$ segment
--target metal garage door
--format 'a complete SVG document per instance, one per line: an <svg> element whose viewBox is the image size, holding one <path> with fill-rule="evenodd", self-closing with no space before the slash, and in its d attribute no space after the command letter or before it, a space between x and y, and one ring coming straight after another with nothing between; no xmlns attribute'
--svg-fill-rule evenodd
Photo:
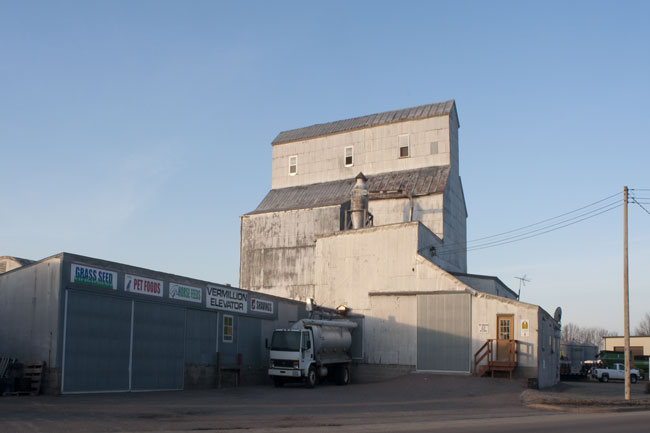
<svg viewBox="0 0 650 433"><path fill-rule="evenodd" d="M261 352L263 345L261 341L261 322L258 318L240 317L238 322L239 324L239 328L238 333L247 337L239 339L237 347L239 352L242 356L242 363L244 366L259 367L263 367L261 357Z"/></svg>
<svg viewBox="0 0 650 433"><path fill-rule="evenodd" d="M457 294L443 294L417 295L418 314L417 319L417 370L470 372L470 350L471 338L470 331L471 311L470 295L465 293Z"/></svg>
<svg viewBox="0 0 650 433"><path fill-rule="evenodd" d="M67 291L66 299L65 341L62 392L125 391L129 390L129 366L131 323L131 301L114 297L71 291Z"/></svg>
<svg viewBox="0 0 650 433"><path fill-rule="evenodd" d="M186 364L203 365L216 365L217 339L217 313L191 309L186 309L185 360Z"/></svg>
<svg viewBox="0 0 650 433"><path fill-rule="evenodd" d="M133 351L132 360L132 390L147 390L182 389L184 377L184 363L185 309L173 306L136 301L134 307Z"/></svg>

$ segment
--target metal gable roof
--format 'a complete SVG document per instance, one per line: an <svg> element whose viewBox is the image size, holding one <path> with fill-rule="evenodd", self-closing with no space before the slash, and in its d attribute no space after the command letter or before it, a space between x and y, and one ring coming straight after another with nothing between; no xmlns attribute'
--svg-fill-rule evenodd
<svg viewBox="0 0 650 433"><path fill-rule="evenodd" d="M348 119L326 123L280 132L271 144L273 145L308 139L348 131L411 120L421 119L449 114L455 110L455 100L447 101L369 115Z"/></svg>
<svg viewBox="0 0 650 433"><path fill-rule="evenodd" d="M254 211L247 214L248 215L272 212L313 208L343 204L350 200L351 192L355 182L354 178L271 190ZM390 198L403 198L409 193L413 196L420 196L440 193L444 191L449 173L450 166L437 166L405 171L384 173L368 176L367 184L371 200Z"/></svg>

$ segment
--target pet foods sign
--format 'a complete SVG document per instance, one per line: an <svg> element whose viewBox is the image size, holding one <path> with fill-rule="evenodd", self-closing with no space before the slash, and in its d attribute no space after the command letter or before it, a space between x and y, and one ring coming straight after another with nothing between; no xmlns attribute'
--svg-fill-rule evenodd
<svg viewBox="0 0 650 433"><path fill-rule="evenodd" d="M153 296L162 297L163 295L163 281L151 279L126 274L125 277L125 281L124 285L125 291Z"/></svg>
<svg viewBox="0 0 650 433"><path fill-rule="evenodd" d="M247 313L248 309L248 293L228 287L207 286L206 307L209 308L235 312L242 313Z"/></svg>

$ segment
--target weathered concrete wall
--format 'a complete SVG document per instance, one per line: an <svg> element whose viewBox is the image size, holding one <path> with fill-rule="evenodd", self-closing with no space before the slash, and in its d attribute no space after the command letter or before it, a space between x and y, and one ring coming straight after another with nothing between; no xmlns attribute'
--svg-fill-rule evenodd
<svg viewBox="0 0 650 433"><path fill-rule="evenodd" d="M370 298L371 304L370 309L366 313L364 324L364 362L372 364L391 364L415 367L417 359L417 296L374 296Z"/></svg>
<svg viewBox="0 0 650 433"><path fill-rule="evenodd" d="M314 253L317 236L340 231L341 226L340 205L320 208L242 216L241 220L240 267L240 287L244 289L258 291L278 296L302 301L314 296Z"/></svg>
<svg viewBox="0 0 650 433"><path fill-rule="evenodd" d="M351 370L351 379L352 383L369 383L381 381L405 375L415 371L415 366L403 365L375 364L359 363L353 362Z"/></svg>
<svg viewBox="0 0 650 433"><path fill-rule="evenodd" d="M217 369L215 364L210 365L185 364L184 383L184 389L206 389L215 388L217 385Z"/></svg>
<svg viewBox="0 0 650 433"><path fill-rule="evenodd" d="M434 234L417 222L413 222L340 232L330 235L319 237L316 244L315 285L314 297L317 303L334 308L343 303L356 311L363 311L371 309L368 292L464 290L466 286L433 263L438 257L426 258L417 251L438 241Z"/></svg>
<svg viewBox="0 0 650 433"><path fill-rule="evenodd" d="M449 130L450 120L448 115L384 125L300 141L275 145L273 147L272 178L272 189L351 178L361 171L367 175L385 172L405 170L433 166L448 165L450 161L450 137ZM407 158L399 158L398 135L410 134L410 148L411 156ZM348 146L354 146L353 167L344 167L344 149ZM288 167L289 159L293 154L298 156L297 174L290 176Z"/></svg>
<svg viewBox="0 0 650 433"><path fill-rule="evenodd" d="M343 303L356 311L370 309L367 293L373 291L407 289L415 289L415 253L417 246L417 223L410 223L347 231L319 238L316 245L315 281L316 285L314 299L321 305L334 308Z"/></svg>
<svg viewBox="0 0 650 433"><path fill-rule="evenodd" d="M59 329L59 314L61 259L57 257L53 257L44 261L6 273L0 275L0 315L2 322L0 329L0 348L3 356L18 358L21 362L46 361L49 367L60 368L57 362L57 329Z"/></svg>

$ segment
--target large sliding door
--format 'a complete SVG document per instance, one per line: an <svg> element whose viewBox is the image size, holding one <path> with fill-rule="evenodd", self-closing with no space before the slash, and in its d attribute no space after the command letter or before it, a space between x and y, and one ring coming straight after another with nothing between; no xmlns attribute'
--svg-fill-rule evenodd
<svg viewBox="0 0 650 433"><path fill-rule="evenodd" d="M65 332L64 362L62 392L69 393L78 392L129 391L129 368L132 300L83 292L67 291L67 298Z"/></svg>
<svg viewBox="0 0 650 433"><path fill-rule="evenodd" d="M470 335L471 305L470 295L466 293L446 294L417 295L417 369L422 370L460 372L470 372L470 366L471 334Z"/></svg>
<svg viewBox="0 0 650 433"><path fill-rule="evenodd" d="M73 290L67 290L66 298L62 393L182 389L184 382L185 356L185 330L186 308ZM206 364L213 362L214 344L214 332L208 334L209 342L201 336L198 348L192 343L193 352ZM205 313L209 325L214 326L215 313Z"/></svg>
<svg viewBox="0 0 650 433"><path fill-rule="evenodd" d="M132 390L154 390L183 389L184 368L185 309L167 305L135 301L134 314L132 373Z"/></svg>

